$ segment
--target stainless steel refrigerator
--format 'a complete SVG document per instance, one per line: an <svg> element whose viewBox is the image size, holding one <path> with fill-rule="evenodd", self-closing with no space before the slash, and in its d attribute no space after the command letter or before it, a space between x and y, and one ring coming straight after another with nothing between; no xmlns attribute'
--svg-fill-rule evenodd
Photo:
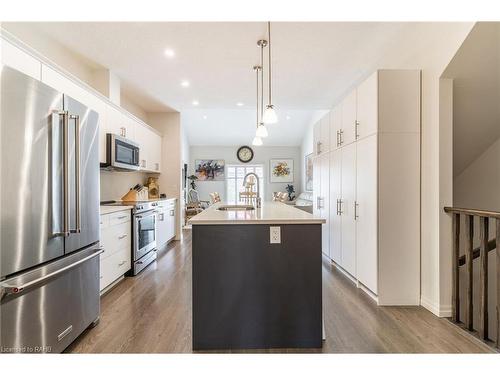
<svg viewBox="0 0 500 375"><path fill-rule="evenodd" d="M0 185L0 207L0 352L36 353L41 352L61 352L91 324L97 322L100 312L99 283L99 185L98 114L70 97L3 64L0 73L1 80Z"/></svg>

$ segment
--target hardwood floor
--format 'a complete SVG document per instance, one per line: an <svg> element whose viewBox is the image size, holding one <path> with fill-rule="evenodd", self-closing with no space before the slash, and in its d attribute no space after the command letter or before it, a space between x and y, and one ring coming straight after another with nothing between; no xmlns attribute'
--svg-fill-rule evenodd
<svg viewBox="0 0 500 375"><path fill-rule="evenodd" d="M100 323L80 336L66 351L73 353L191 353L191 233L185 229L183 242L174 241L160 255L157 263L152 265L134 278L126 278L102 298ZM243 352L262 353L302 352L347 353L471 353L492 352L490 348L444 319L440 319L421 307L378 307L375 302L338 271L324 261L323 266L323 294L326 337L322 350L255 350Z"/></svg>

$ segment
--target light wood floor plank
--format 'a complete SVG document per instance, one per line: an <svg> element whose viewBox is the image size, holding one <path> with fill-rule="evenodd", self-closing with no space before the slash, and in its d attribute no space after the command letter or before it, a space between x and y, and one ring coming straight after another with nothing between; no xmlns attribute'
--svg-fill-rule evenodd
<svg viewBox="0 0 500 375"><path fill-rule="evenodd" d="M100 324L88 330L65 351L73 353L191 353L191 233L186 229L183 242L174 241L160 254L158 262L134 278L126 278L102 298ZM239 351L257 353L295 353L299 352L348 353L474 353L489 352L493 350L444 319L440 319L421 307L378 307L374 301L337 270L324 261L323 268L323 292L325 328L327 337L322 350L295 350L291 349Z"/></svg>

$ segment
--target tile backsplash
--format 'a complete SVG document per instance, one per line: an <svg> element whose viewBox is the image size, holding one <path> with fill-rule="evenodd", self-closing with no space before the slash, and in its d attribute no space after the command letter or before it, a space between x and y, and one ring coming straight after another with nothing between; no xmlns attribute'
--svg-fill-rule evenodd
<svg viewBox="0 0 500 375"><path fill-rule="evenodd" d="M110 171L100 170L100 201L109 200L119 200L133 187L137 184L145 184L147 181L148 175L141 172L126 172Z"/></svg>

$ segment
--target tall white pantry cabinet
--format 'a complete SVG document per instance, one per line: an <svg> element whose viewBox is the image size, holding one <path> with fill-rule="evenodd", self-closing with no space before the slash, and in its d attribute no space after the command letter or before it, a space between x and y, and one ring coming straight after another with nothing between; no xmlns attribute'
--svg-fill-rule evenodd
<svg viewBox="0 0 500 375"><path fill-rule="evenodd" d="M421 72L417 70L378 70L349 94L314 126L314 159L313 164L314 214L326 219L327 223L323 225L323 254L382 305L420 305L420 142L421 120Z"/></svg>

